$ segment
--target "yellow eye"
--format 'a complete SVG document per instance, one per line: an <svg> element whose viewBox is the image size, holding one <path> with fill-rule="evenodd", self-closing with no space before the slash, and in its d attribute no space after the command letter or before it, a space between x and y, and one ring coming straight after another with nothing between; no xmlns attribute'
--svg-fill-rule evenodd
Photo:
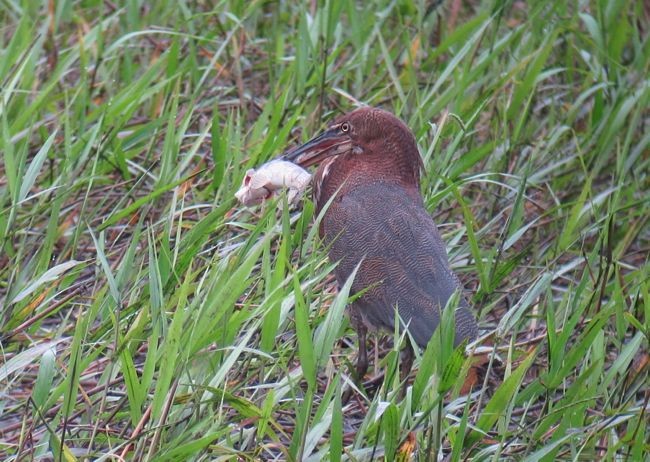
<svg viewBox="0 0 650 462"><path fill-rule="evenodd" d="M347 122L345 122L340 125L340 130L344 133L345 133L349 132L350 128L350 124Z"/></svg>

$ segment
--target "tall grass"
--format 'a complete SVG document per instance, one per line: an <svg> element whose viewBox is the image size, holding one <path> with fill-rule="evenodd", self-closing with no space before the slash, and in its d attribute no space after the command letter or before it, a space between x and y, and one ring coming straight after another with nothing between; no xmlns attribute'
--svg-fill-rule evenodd
<svg viewBox="0 0 650 462"><path fill-rule="evenodd" d="M541 1L407 1L237 2L37 2L4 0L0 12L0 457L4 460L375 460L643 460L649 453L648 322L650 311L649 221L650 69L650 11L643 0ZM427 168L421 189L447 243L451 259L472 298L483 335L470 356L433 346L418 354L412 385L402 399L396 370L399 360L398 335L381 335L373 348L375 384L355 385L349 373L356 356L355 337L343 315L350 285L336 289L325 251L319 244L313 203L307 198L300 208L279 212L275 202L247 210L232 199L245 171L316 133L333 116L360 103L381 106L396 113L414 130ZM349 385L357 389L348 404L340 398Z"/></svg>

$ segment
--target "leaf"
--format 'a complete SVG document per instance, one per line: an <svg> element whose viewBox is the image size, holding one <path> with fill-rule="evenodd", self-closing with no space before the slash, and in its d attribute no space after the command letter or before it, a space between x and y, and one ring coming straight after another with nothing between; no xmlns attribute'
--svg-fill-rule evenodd
<svg viewBox="0 0 650 462"><path fill-rule="evenodd" d="M54 377L56 370L55 366L56 356L56 349L52 347L44 351L42 356L36 381L32 394L32 399L37 407L41 408L46 401L50 393Z"/></svg>
<svg viewBox="0 0 650 462"><path fill-rule="evenodd" d="M105 275L109 290L109 292L113 298L115 305L118 309L121 307L121 298L119 289L116 282L109 262L104 251L104 233L100 233L101 243L97 239L91 228L88 226L88 230L94 243L97 255L97 259Z"/></svg>
<svg viewBox="0 0 650 462"><path fill-rule="evenodd" d="M569 433L545 446L531 454L526 457L522 462L536 462L542 460L544 456L545 456L551 453L561 445L565 443L568 440L577 436L573 433Z"/></svg>
<svg viewBox="0 0 650 462"><path fill-rule="evenodd" d="M450 184L451 188L454 195L462 209L468 241L475 262L481 285L481 290L490 292L489 282L489 276L485 266L474 228L476 221L473 214L459 190L457 184Z"/></svg>
<svg viewBox="0 0 650 462"><path fill-rule="evenodd" d="M131 422L134 427L138 424L142 416L142 411L141 386L135 367L132 356L127 348L124 348L120 355L120 362L125 385L127 390L127 394L129 406L128 407L131 417Z"/></svg>
<svg viewBox="0 0 650 462"><path fill-rule="evenodd" d="M212 185L215 190L219 188L224 178L226 161L227 147L226 137L219 124L220 122L219 111L215 109L212 121L211 132L211 148L214 165L212 179Z"/></svg>
<svg viewBox="0 0 650 462"><path fill-rule="evenodd" d="M293 280L294 284L295 304L295 319L296 333L298 341L298 351L304 378L313 390L316 386L317 373L314 355L314 346L312 340L312 332L309 325L309 313L300 286L300 282L297 275L294 272Z"/></svg>
<svg viewBox="0 0 650 462"><path fill-rule="evenodd" d="M491 141L483 144L465 153L457 160L454 163L450 170L449 177L450 180L455 180L462 174L471 172L471 168L486 157L494 152L496 145L495 141Z"/></svg>
<svg viewBox="0 0 650 462"><path fill-rule="evenodd" d="M516 370L508 377L504 381L495 392L478 419L476 426L480 431L474 431L469 434L465 443L466 447L472 445L482 437L484 433L490 430L501 416L504 416L509 403L513 401L516 396L524 375L532 363L536 356L537 350L535 349L524 359Z"/></svg>
<svg viewBox="0 0 650 462"><path fill-rule="evenodd" d="M566 249L576 238L575 231L578 225L582 211L588 196L591 191L592 178L590 175L586 180L580 195L572 208L563 231L561 233L558 244L561 249Z"/></svg>
<svg viewBox="0 0 650 462"><path fill-rule="evenodd" d="M116 223L122 219L131 215L138 209L145 204L157 198L166 192L189 180L202 173L204 170L200 170L172 183L164 185L158 188L151 193L135 201L129 206L113 214L100 225L97 227L97 231L101 231Z"/></svg>
<svg viewBox="0 0 650 462"><path fill-rule="evenodd" d="M392 403L390 403L382 415L382 428L384 436L384 440L385 456L386 460L394 460L396 450L399 442L400 426L399 411L396 405Z"/></svg>
<svg viewBox="0 0 650 462"><path fill-rule="evenodd" d="M343 417L340 386L338 386L336 391L334 394L334 399L330 435L330 462L339 462L343 453Z"/></svg>
<svg viewBox="0 0 650 462"><path fill-rule="evenodd" d="M605 49L601 32L599 27L595 19L590 15L586 13L579 13L579 16L582 20L587 30L596 44L596 48L599 50L603 50Z"/></svg>
<svg viewBox="0 0 650 462"><path fill-rule="evenodd" d="M18 200L19 202L24 200L34 184L37 177L40 171L44 161L47 156L57 134L57 130L55 130L48 138L33 159L24 176L20 189Z"/></svg>
<svg viewBox="0 0 650 462"><path fill-rule="evenodd" d="M169 451L167 453L157 454L156 459L158 461L172 461L189 460L193 454L194 455L200 452L214 441L222 436L222 431L219 431L211 433L204 436L192 439L189 442L175 446Z"/></svg>
<svg viewBox="0 0 650 462"><path fill-rule="evenodd" d="M162 352L159 365L159 374L157 379L153 398L152 411L153 418L157 419L160 415L164 400L169 390L172 379L176 373L179 359L179 353L183 331L183 327L190 310L187 304L187 300L190 290L192 273L188 272L180 288L178 300L176 304L175 309L170 326L165 335L165 341L161 348ZM149 384L143 382L143 386L148 388Z"/></svg>
<svg viewBox="0 0 650 462"><path fill-rule="evenodd" d="M55 266L49 269L12 299L10 303L13 304L17 303L25 299L43 285L56 280L64 273L70 269L84 262L81 261L71 260Z"/></svg>
<svg viewBox="0 0 650 462"><path fill-rule="evenodd" d="M528 288L528 289L517 303L517 304L507 311L500 321L497 328L498 333L502 336L506 333L511 331L515 325L521 318L528 308L536 302L541 293L545 290L552 280L552 276L550 273L546 272L537 280L533 286Z"/></svg>
<svg viewBox="0 0 650 462"><path fill-rule="evenodd" d="M465 343L464 343L454 350L446 364L440 380L439 389L440 393L444 393L454 386L459 377L459 375L465 360Z"/></svg>
<svg viewBox="0 0 650 462"><path fill-rule="evenodd" d="M271 418L274 405L275 397L275 393L273 389L270 389L264 400L261 410L261 415L257 425L257 430L256 434L258 439L262 439L266 435L268 423Z"/></svg>
<svg viewBox="0 0 650 462"><path fill-rule="evenodd" d="M349 292L361 262L359 262L337 295L328 311L325 319L315 332L314 345L315 356L317 359L317 368L321 367L326 363L334 343L341 324L345 307L347 303Z"/></svg>
<svg viewBox="0 0 650 462"><path fill-rule="evenodd" d="M545 63L554 47L556 32L549 34L544 43L537 52L537 54L532 62L528 67L527 71L520 84L516 86L508 110L508 119L513 120L519 120L519 127L522 123L526 118L526 113L522 114L524 101L531 98L535 93L535 89L539 75L542 70Z"/></svg>
<svg viewBox="0 0 650 462"><path fill-rule="evenodd" d="M59 339L50 342L37 345L21 352L0 366L0 382L4 381L16 371L21 371L37 359L42 357L46 352L50 351L59 343L65 339Z"/></svg>

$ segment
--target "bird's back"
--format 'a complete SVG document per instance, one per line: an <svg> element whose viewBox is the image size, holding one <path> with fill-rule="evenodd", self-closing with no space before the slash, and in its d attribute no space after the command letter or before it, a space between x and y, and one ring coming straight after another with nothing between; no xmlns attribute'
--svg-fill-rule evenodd
<svg viewBox="0 0 650 462"><path fill-rule="evenodd" d="M465 299L457 276L450 268L445 246L432 219L425 209L419 196L396 183L370 183L339 194L333 201L323 217L321 228L326 244L330 245L330 260L340 262L335 270L338 282L343 284L359 262L363 261L352 286L354 293L366 289L365 294L354 302L353 307L368 325L376 329L394 330L395 306L402 320L406 323L412 336L420 346L425 346L439 323L441 310L455 291L461 291L461 300L455 315L456 334L454 343L459 344L463 339L476 339L477 325Z"/></svg>

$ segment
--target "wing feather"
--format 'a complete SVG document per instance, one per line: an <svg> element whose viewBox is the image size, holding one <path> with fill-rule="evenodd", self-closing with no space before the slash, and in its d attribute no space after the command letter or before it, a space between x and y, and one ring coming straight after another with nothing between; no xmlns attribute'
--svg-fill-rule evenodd
<svg viewBox="0 0 650 462"><path fill-rule="evenodd" d="M330 259L340 262L335 272L339 283L345 282L359 261L363 261L352 288L356 291L366 290L365 294L355 302L354 307L368 324L376 328L394 330L395 306L417 343L422 346L427 343L440 321L441 310L455 291L462 291L458 278L450 268L445 246L435 224L420 200L415 198L398 185L374 184L355 189L332 203L323 220L323 230L326 240L330 245ZM474 339L477 334L477 325L463 296L456 312L456 344L465 338Z"/></svg>

